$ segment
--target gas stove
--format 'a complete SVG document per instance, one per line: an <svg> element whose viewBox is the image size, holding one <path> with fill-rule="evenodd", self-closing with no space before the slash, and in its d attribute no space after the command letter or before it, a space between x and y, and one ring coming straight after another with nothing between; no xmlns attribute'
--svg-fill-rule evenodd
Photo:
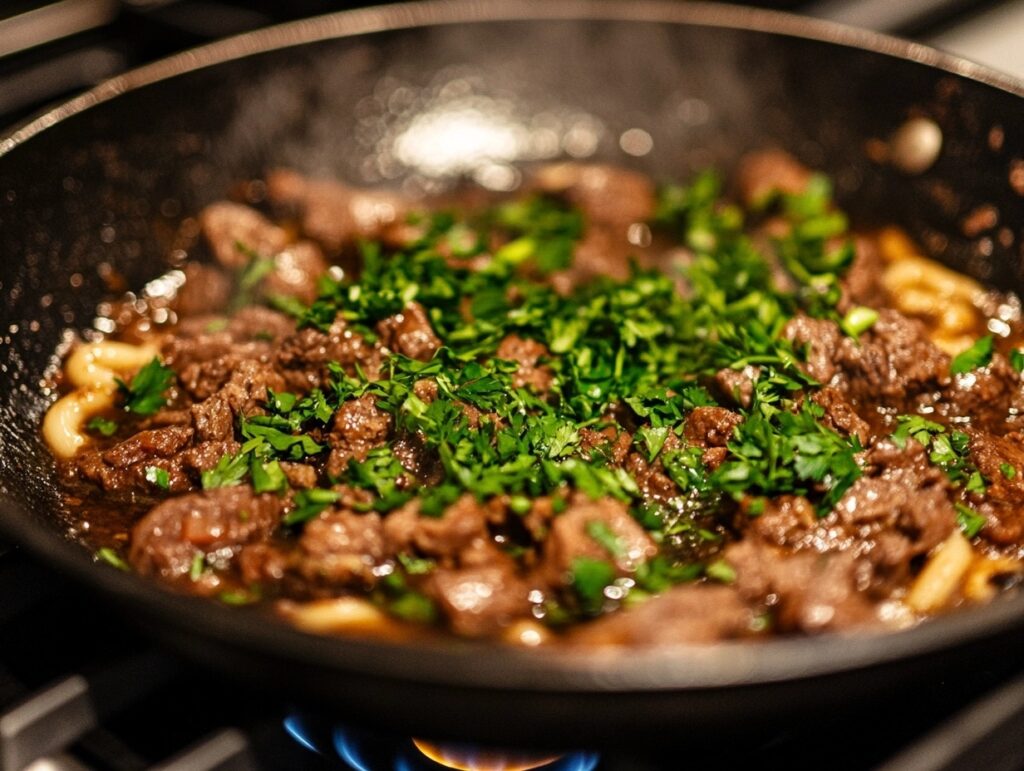
<svg viewBox="0 0 1024 771"><path fill-rule="evenodd" d="M179 660L158 647L116 613L11 547L0 544L0 769L128 771L147 768L199 771L222 769L352 769L356 771L434 771L448 767L481 771L541 768L551 771L651 771L687 767L820 769L1024 769L1024 671L1003 662L980 661L969 683L940 682L921 692L913 709L888 713L883 703L865 714L839 719L824 715L813 725L798 726L751 746L685 746L667 740L656 747L635 747L624 737L607 748L500 748L440 743L427 737L387 734L366 726L338 724L332 717ZM284 3L235 0L37 0L3 3L0 9L0 126L11 125L69 95L134 66L223 36L353 5L323 0ZM910 36L1024 77L1024 0L996 3L983 0L817 0L811 3L777 0L769 5Z"/></svg>

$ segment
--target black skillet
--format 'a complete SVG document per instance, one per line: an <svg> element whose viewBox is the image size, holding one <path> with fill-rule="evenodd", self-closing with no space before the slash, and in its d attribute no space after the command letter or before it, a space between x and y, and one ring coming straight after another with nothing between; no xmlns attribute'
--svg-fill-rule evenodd
<svg viewBox="0 0 1024 771"><path fill-rule="evenodd" d="M416 646L307 636L250 613L178 596L94 562L87 551L64 535L51 461L36 428L49 399L38 385L67 329L88 329L104 289L97 268L112 266L135 288L169 268L172 232L180 219L223 195L231 184L277 164L355 181L423 188L437 172L474 172L491 184L508 184L511 162L568 154L630 165L661 178L678 178L711 163L727 168L746 148L777 144L836 177L840 197L860 225L897 221L936 257L1004 288L1023 289L1021 240L1024 231L1024 85L972 64L902 41L775 13L689 3L496 0L402 5L345 13L245 35L133 71L48 112L0 141L0 336L0 532L124 611L169 646L218 669L329 706L341 717L431 734L510 742L603 743L629 738L680 742L789 721L804 722L864 702L895 703L901 695L995 662L1020 661L1024 647L1024 594L893 635L782 640L758 644L569 657L459 642ZM882 142L915 115L942 127L942 152L929 170L912 176L885 162ZM998 212L998 225L967 238L961 221L983 204Z"/></svg>

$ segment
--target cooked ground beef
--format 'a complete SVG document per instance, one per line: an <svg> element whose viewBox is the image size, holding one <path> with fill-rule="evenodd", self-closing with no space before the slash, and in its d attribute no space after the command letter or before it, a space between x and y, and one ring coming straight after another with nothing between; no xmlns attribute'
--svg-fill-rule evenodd
<svg viewBox="0 0 1024 771"><path fill-rule="evenodd" d="M969 351L936 346L929 316L903 314L885 279L891 259L873 233L849 234L824 181L783 152L769 151L744 158L731 189L745 213L721 198L714 177L659 190L642 174L602 165L555 164L529 174L521 196L495 203L474 190L451 211L431 212L400 196L274 170L267 178L267 212L229 201L211 204L198 216L202 238L176 297L152 304L166 315L148 320L129 301L110 303L121 341L149 343L159 358L122 376L113 407L88 422L86 446L63 463L69 494L94 523L101 555L123 552L132 569L189 593L300 614L307 601L354 595L419 629L492 639L544 625L543 639L574 646L675 644L897 627L998 594L968 576L1018 574L1024 553L1024 403L1016 326L1003 339L986 336L986 316L999 306L997 292L981 293ZM973 556L945 586L938 607L914 605L922 570L943 543L967 538Z"/></svg>

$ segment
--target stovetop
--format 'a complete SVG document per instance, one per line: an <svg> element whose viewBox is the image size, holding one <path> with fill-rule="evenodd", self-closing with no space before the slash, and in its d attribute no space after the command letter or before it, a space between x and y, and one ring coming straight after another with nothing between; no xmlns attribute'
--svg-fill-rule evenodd
<svg viewBox="0 0 1024 771"><path fill-rule="evenodd" d="M444 767L428 759L410 737L385 734L358 726L340 726L328 716L282 702L279 696L185 663L157 646L113 612L13 548L0 544L0 769L130 771L148 768L199 771L218 769L355 769L359 771L431 771ZM978 662L970 683L938 682L921 694L914 709L889 712L883 703L854 718L821 718L813 725L797 726L757 746L703 750L690 746L628 747L606 752L567 747L565 756L543 766L548 771L652 771L677 768L904 769L1024 769L1024 671L1015 672L995 662ZM55 102L129 68L211 40L271 24L361 4L313 0L286 3L254 0L10 0L0 4L0 127L12 125ZM759 4L800 11L917 38L1024 77L1024 0L993 2L986 0L776 0ZM477 757L462 764L483 771L494 751L473 747ZM546 755L526 749L538 764Z"/></svg>

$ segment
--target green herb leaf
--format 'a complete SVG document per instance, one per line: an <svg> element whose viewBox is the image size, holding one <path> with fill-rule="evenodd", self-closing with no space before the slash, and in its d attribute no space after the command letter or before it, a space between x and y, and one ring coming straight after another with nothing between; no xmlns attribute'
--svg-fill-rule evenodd
<svg viewBox="0 0 1024 771"><path fill-rule="evenodd" d="M201 552L196 552L194 555L190 566L189 575L191 582L197 582L201 578L205 570L205 555Z"/></svg>
<svg viewBox="0 0 1024 771"><path fill-rule="evenodd" d="M128 385L119 378L115 380L124 399L124 406L126 410L139 415L151 415L167 404L166 393L174 379L174 371L160 362L155 356L151 361L141 368Z"/></svg>
<svg viewBox="0 0 1024 771"><path fill-rule="evenodd" d="M957 513L956 521L965 537L970 538L976 537L987 521L985 516L967 506L959 503L955 505Z"/></svg>
<svg viewBox="0 0 1024 771"><path fill-rule="evenodd" d="M170 485L170 479L168 471L162 468L154 466L148 466L145 470L145 477L146 481L163 490L168 490Z"/></svg>
<svg viewBox="0 0 1024 771"><path fill-rule="evenodd" d="M605 602L604 591L614 580L616 575L615 569L609 562L585 557L579 557L572 561L570 582L576 594L585 613L592 615L599 613Z"/></svg>
<svg viewBox="0 0 1024 771"><path fill-rule="evenodd" d="M283 523L289 526L305 522L315 517L330 505L336 502L340 498L339 494L331 490L319 488L298 491L294 498L295 508L283 517Z"/></svg>
<svg viewBox="0 0 1024 771"><path fill-rule="evenodd" d="M236 485L240 483L249 471L250 457L248 452L242 451L235 454L224 454L213 469L206 470L201 473L201 483L204 490Z"/></svg>
<svg viewBox="0 0 1024 771"><path fill-rule="evenodd" d="M844 332L851 337L857 338L863 333L872 327L877 322L879 315L875 309L863 306L857 306L848 311L841 321L841 326Z"/></svg>
<svg viewBox="0 0 1024 771"><path fill-rule="evenodd" d="M123 559L117 551L109 547L102 547L95 552L94 556L98 561L102 561L115 568L126 572L130 572L130 567L127 562Z"/></svg>
<svg viewBox="0 0 1024 771"><path fill-rule="evenodd" d="M601 520L594 520L587 523L585 528L589 537L604 548L611 557L617 558L624 555L625 548L620 539L611 529L607 523Z"/></svg>
<svg viewBox="0 0 1024 771"><path fill-rule="evenodd" d="M736 573L733 567L723 560L718 560L706 566L705 571L705 575L709 578L721 583L730 584L735 582L736 578Z"/></svg>
<svg viewBox="0 0 1024 771"><path fill-rule="evenodd" d="M1024 371L1024 350L1018 349L1014 349L1009 353L1009 358L1011 365L1015 371L1019 373Z"/></svg>
<svg viewBox="0 0 1024 771"><path fill-rule="evenodd" d="M978 339L971 347L959 354L952 360L950 370L953 375L963 374L988 365L991 361L994 349L994 340L991 334Z"/></svg>
<svg viewBox="0 0 1024 771"><path fill-rule="evenodd" d="M118 428L118 424L112 420L97 416L89 420L85 426L88 430L106 437L110 437L114 435Z"/></svg>
<svg viewBox="0 0 1024 771"><path fill-rule="evenodd" d="M288 488L288 481L278 461L274 460L265 463L254 457L251 462L250 471L253 488L256 493L274 492L283 494Z"/></svg>

